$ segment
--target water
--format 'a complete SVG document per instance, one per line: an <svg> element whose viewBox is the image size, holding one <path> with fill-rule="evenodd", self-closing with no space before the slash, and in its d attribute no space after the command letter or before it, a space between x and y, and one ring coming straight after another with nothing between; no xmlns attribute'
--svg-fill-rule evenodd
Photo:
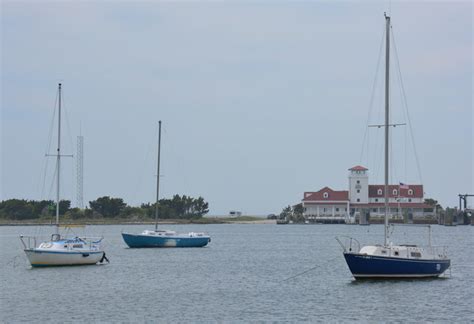
<svg viewBox="0 0 474 324"><path fill-rule="evenodd" d="M251 321L316 322L340 321L383 322L461 322L474 321L473 308L474 269L473 244L474 226L433 227L433 244L448 245L452 264L452 276L446 279L391 281L355 281L350 274L335 235L350 235L359 239L362 244L382 242L383 227L379 225L363 226L337 225L289 225L234 224L230 225L191 225L167 226L165 228L182 231L209 231L213 240L207 248L181 249L127 249L121 238L120 231L139 232L150 226L89 226L86 233L104 235L106 242L106 251L111 263L107 265L32 269L27 263L18 238L19 234L34 234L38 227L0 227L1 257L2 261L1 274L0 322L247 322ZM397 238L409 243L426 237L426 228L403 228L396 230ZM42 233L49 233L50 229L42 226ZM288 279L311 268L307 273Z"/></svg>

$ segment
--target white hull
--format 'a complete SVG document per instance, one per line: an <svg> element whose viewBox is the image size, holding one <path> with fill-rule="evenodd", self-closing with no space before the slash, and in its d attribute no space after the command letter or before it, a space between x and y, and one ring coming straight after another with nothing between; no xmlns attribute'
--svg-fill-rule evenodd
<svg viewBox="0 0 474 324"><path fill-rule="evenodd" d="M60 266L83 265L90 265L98 263L102 258L105 252L101 251L85 251L81 252L77 251L71 252L73 251L46 251L38 249L25 249L25 252L30 263L33 267L50 266Z"/></svg>

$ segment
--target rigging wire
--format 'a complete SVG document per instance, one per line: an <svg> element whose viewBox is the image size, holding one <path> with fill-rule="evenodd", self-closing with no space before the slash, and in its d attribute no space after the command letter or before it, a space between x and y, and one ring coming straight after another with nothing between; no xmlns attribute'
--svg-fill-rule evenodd
<svg viewBox="0 0 474 324"><path fill-rule="evenodd" d="M145 158L142 163L142 167L139 170L138 175L138 179L136 183L132 197L132 202L137 203L136 199L138 191L142 184L145 170L147 170L146 165L150 158L150 154L152 150L152 148L156 142L155 140L158 136L158 130L155 126L153 129L153 136L150 136L150 142L147 149L146 153ZM154 201L153 199L150 201Z"/></svg>
<svg viewBox="0 0 474 324"><path fill-rule="evenodd" d="M63 89L62 92L62 107L64 112L66 123L66 131L68 136L70 148L73 149L74 147L69 119L69 115L66 103L66 97ZM76 162L75 156L73 154L72 158L73 162L70 169L71 175L71 179L70 186L66 186L66 188L69 188L71 197L73 196L74 190L74 173ZM72 197L71 199L71 204L72 202Z"/></svg>
<svg viewBox="0 0 474 324"><path fill-rule="evenodd" d="M56 166L52 177L49 191L47 197L50 198L52 197L52 193L54 188L54 185L56 180L58 168L58 165L56 161ZM48 199L46 200L51 200L55 201L55 199Z"/></svg>
<svg viewBox="0 0 474 324"><path fill-rule="evenodd" d="M41 190L40 199L44 199L44 193L46 180L46 176L48 168L48 163L49 159L46 155L50 154L50 150L52 141L52 135L54 127L54 122L56 114L58 103L59 90L56 93L53 112L47 141L45 152L45 156L43 165L42 180L39 181L42 182Z"/></svg>
<svg viewBox="0 0 474 324"><path fill-rule="evenodd" d="M363 138L363 142L359 160L360 163L362 163L362 159L364 151L364 144L367 137L367 163L369 163L369 149L368 126L370 122L370 117L372 112L376 86L377 85L378 75L379 68L382 54L383 42L385 34L385 28L383 28L382 36L379 49L379 53L376 66L374 79L372 87L372 91L370 99L366 125Z"/></svg>
<svg viewBox="0 0 474 324"><path fill-rule="evenodd" d="M391 31L394 45L395 55L396 60L398 69L397 70L400 80L400 85L403 96L402 97L402 101L404 105L406 112L407 119L413 147L419 178L421 185L423 182L422 175L418 156L416 147L412 125L408 108L408 106L405 89L404 90L403 80L400 67L398 53L397 49L394 35L393 30Z"/></svg>

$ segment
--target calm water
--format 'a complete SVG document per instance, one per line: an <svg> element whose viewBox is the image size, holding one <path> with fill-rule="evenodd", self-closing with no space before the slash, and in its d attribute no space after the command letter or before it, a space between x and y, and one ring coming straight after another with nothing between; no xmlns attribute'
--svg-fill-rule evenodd
<svg viewBox="0 0 474 324"><path fill-rule="evenodd" d="M335 239L335 235L350 235L359 239L362 243L382 243L383 226L317 225L194 225L166 226L166 228L183 231L207 231L213 236L209 247L193 249L127 249L121 238L121 230L139 232L147 226L91 226L86 229L87 234L104 235L106 251L111 263L107 265L93 266L33 269L28 265L18 238L18 234L47 234L51 230L45 227L0 227L1 267L0 321L7 322L224 322L274 321L295 322L358 321L362 322L403 321L468 322L473 320L474 263L473 242L474 226L433 227L434 245L448 245L452 262L451 278L407 281L378 281L358 282L354 281L343 258L341 249ZM419 242L421 237L426 237L426 228L401 228L396 230L397 242ZM289 280L284 280L315 267L315 269Z"/></svg>

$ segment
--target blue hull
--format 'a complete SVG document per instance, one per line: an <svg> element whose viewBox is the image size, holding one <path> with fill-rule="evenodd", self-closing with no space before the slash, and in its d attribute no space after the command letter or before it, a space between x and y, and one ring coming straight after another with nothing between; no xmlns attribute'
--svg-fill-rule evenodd
<svg viewBox="0 0 474 324"><path fill-rule="evenodd" d="M122 236L126 244L131 248L151 248L182 247L204 247L212 240L208 237L156 237L145 235L141 235L122 233Z"/></svg>
<svg viewBox="0 0 474 324"><path fill-rule="evenodd" d="M431 260L409 259L390 257L363 255L355 253L344 253L344 256L351 272L356 279L371 278L410 278L437 277L446 271L450 265L450 259L438 260Z"/></svg>

